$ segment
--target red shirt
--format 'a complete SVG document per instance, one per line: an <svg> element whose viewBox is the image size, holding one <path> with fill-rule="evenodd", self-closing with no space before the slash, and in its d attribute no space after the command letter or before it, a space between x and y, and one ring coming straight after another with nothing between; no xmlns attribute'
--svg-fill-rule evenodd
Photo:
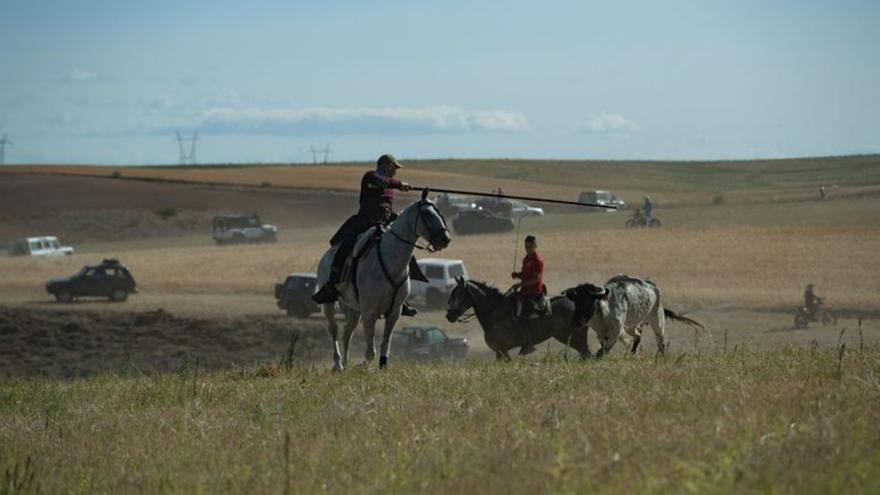
<svg viewBox="0 0 880 495"><path fill-rule="evenodd" d="M535 296L542 295L544 290L543 277L544 262L543 257L537 252L525 256L522 263L522 269L519 275L521 280L525 281L534 279L537 274L537 283L532 285L523 285L521 288L521 294L528 296Z"/></svg>

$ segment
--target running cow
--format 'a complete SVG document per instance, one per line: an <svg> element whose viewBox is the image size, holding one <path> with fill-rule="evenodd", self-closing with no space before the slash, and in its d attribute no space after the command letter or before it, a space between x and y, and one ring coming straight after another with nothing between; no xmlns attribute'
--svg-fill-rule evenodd
<svg viewBox="0 0 880 495"><path fill-rule="evenodd" d="M646 324L650 325L655 335L659 352L664 354L669 345L664 332L666 318L685 323L708 332L704 326L698 322L665 308L660 296L660 290L653 282L623 275L617 275L611 279L602 287L587 283L566 290L562 293L575 303L575 311L571 321L572 327L582 327L587 325L596 332L600 347L595 357L600 357L611 350L618 339L624 332L633 338L631 352L635 353L640 343L642 325Z"/></svg>

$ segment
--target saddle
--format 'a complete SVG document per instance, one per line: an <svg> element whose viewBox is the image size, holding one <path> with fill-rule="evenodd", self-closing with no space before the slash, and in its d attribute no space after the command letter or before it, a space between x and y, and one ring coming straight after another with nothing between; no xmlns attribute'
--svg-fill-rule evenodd
<svg viewBox="0 0 880 495"><path fill-rule="evenodd" d="M375 225L360 234L351 254L346 261L342 271L337 289L341 292L345 290L349 284L353 284L357 294L357 270L359 261L367 255L381 240L388 227L381 225ZM429 282L413 256L410 261L409 266L409 275L410 279L424 282Z"/></svg>
<svg viewBox="0 0 880 495"><path fill-rule="evenodd" d="M535 300L519 295L513 295L516 303L514 306L514 317L521 320L533 320L548 319L552 317L552 305L550 297L547 294L545 286L542 296L539 299Z"/></svg>
<svg viewBox="0 0 880 495"><path fill-rule="evenodd" d="M341 292L347 288L349 284L353 284L356 289L357 285L357 269L359 260L366 256L369 252L381 239L386 229L379 225L371 227L359 235L356 243L343 268L337 288Z"/></svg>

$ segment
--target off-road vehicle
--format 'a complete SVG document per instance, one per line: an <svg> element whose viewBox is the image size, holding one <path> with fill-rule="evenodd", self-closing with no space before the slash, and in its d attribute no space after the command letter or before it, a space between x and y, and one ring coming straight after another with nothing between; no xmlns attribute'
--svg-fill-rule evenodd
<svg viewBox="0 0 880 495"><path fill-rule="evenodd" d="M468 274L463 261L457 259L425 258L417 261L420 269L429 281L427 282L411 280L411 287L410 298L424 298L425 306L431 309L442 308L446 303L449 296L456 285L456 277L463 277L467 278Z"/></svg>
<svg viewBox="0 0 880 495"><path fill-rule="evenodd" d="M469 345L467 339L463 337L447 336L442 329L432 326L410 326L395 331L392 337L392 347L396 355L400 356L404 359L419 360L444 359L464 359L469 349Z"/></svg>
<svg viewBox="0 0 880 495"><path fill-rule="evenodd" d="M213 238L218 245L253 243L273 243L277 241L277 226L270 224L263 224L257 214L249 215L221 215L213 217L212 226Z"/></svg>
<svg viewBox="0 0 880 495"><path fill-rule="evenodd" d="M596 190L592 191L584 191L579 194L578 202L610 206L616 206L619 210L627 209L628 207L627 203L620 199L612 192L603 190ZM600 211L613 212L617 210L611 209L587 208L583 208L584 211L589 212L596 212Z"/></svg>
<svg viewBox="0 0 880 495"><path fill-rule="evenodd" d="M285 282L275 284L275 295L278 308L286 311L289 316L301 318L306 318L312 314L320 311L320 307L312 301L312 297L317 290L317 275L314 273L290 273L284 281Z"/></svg>
<svg viewBox="0 0 880 495"><path fill-rule="evenodd" d="M49 280L46 285L47 292L53 295L58 302L67 303L81 297L106 297L115 302L121 302L126 300L129 294L137 293L137 285L129 270L114 259L105 259L99 264L85 266L72 276L64 278L54 278Z"/></svg>
<svg viewBox="0 0 880 495"><path fill-rule="evenodd" d="M8 251L11 256L70 256L74 254L74 248L69 246L63 246L55 236L43 236L39 237L33 237L15 240L9 244Z"/></svg>

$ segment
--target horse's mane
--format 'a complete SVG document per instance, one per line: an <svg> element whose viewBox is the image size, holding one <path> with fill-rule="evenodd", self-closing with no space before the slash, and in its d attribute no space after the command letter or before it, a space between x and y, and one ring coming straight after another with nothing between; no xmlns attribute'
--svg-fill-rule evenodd
<svg viewBox="0 0 880 495"><path fill-rule="evenodd" d="M499 289L493 285L486 282L474 280L468 280L475 285L488 295L495 296L504 296L504 293ZM551 302L555 302L560 299L567 298L563 295L555 295L550 298Z"/></svg>
<svg viewBox="0 0 880 495"><path fill-rule="evenodd" d="M503 296L503 293L496 287L486 282L471 279L467 281L475 285L488 295Z"/></svg>

